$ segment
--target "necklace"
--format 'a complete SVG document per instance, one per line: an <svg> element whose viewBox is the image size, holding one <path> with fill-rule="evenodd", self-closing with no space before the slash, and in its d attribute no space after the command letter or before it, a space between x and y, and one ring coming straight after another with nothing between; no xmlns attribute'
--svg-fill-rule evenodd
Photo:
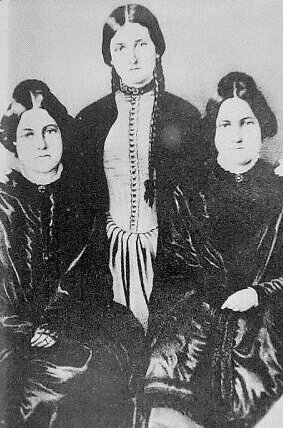
<svg viewBox="0 0 283 428"><path fill-rule="evenodd" d="M148 92L153 89L154 89L155 85L155 82L153 78L149 83L142 87L136 88L138 87L132 87L128 86L125 84L120 80L119 89L121 92L127 95L131 95L135 96L144 94L144 93Z"/></svg>

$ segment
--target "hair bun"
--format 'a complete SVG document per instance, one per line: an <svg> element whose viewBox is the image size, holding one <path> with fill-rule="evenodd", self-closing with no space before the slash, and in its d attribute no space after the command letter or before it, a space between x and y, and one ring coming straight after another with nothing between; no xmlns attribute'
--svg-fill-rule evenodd
<svg viewBox="0 0 283 428"><path fill-rule="evenodd" d="M219 96L225 99L232 97L236 95L242 98L247 94L252 98L258 91L258 89L255 82L253 78L245 73L239 72L231 72L222 78L219 83L217 88Z"/></svg>

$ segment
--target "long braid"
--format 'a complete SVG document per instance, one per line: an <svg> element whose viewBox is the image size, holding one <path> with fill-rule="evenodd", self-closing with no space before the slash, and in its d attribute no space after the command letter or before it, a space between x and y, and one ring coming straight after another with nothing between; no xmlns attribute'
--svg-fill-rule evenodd
<svg viewBox="0 0 283 428"><path fill-rule="evenodd" d="M115 93L116 91L120 90L120 78L116 71L114 67L112 65L111 72L111 84L112 92Z"/></svg>
<svg viewBox="0 0 283 428"><path fill-rule="evenodd" d="M158 120L159 112L159 101L160 95L164 92L165 88L165 83L161 60L160 56L156 61L156 66L154 72L154 100L153 109L152 113L150 126L149 145L149 179L145 181L145 193L144 197L146 202L152 207L154 202L155 194L155 180L154 173L156 165L155 159L156 153L156 146L155 142L156 136L156 125Z"/></svg>
<svg viewBox="0 0 283 428"><path fill-rule="evenodd" d="M155 179L154 175L155 167L155 160L156 146L155 142L156 136L156 124L158 120L159 112L159 101L160 95L165 91L165 83L162 65L161 62L161 57L156 58L156 66L154 72L154 78L150 83L141 88L127 87L121 80L114 67L112 67L112 78L111 82L112 86L112 92L114 93L118 90L130 95L136 95L144 93L151 89L153 85L154 93L154 100L152 113L151 117L149 139L148 169L149 173L149 178L144 182L145 188L145 192L144 197L146 202L152 207L155 199Z"/></svg>

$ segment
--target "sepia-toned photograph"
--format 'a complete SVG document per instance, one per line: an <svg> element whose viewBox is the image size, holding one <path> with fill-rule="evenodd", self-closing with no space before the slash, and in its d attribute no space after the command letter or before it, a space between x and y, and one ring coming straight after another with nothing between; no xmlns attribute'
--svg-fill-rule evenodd
<svg viewBox="0 0 283 428"><path fill-rule="evenodd" d="M279 0L147 0L129 4L120 0L0 0L0 72L0 426L4 428L281 428L283 424L283 48L283 2Z"/></svg>

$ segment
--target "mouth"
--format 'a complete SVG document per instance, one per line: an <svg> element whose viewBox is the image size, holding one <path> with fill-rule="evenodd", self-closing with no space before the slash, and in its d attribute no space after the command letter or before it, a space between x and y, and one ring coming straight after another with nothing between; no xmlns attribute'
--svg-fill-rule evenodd
<svg viewBox="0 0 283 428"><path fill-rule="evenodd" d="M38 158L43 158L50 157L50 155L48 154L44 154L46 155L40 155L36 157Z"/></svg>

